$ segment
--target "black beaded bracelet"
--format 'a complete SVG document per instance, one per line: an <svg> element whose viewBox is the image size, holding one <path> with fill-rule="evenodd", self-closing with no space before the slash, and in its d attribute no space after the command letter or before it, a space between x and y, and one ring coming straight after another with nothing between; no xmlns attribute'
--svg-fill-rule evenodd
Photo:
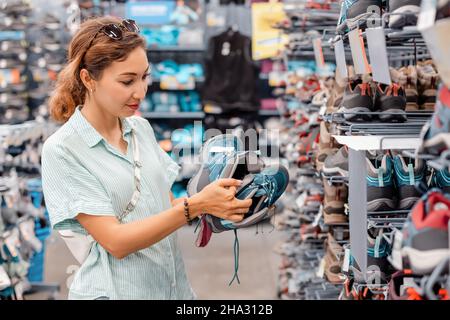
<svg viewBox="0 0 450 320"><path fill-rule="evenodd" d="M192 221L189 215L189 206L187 198L184 198L184 214L186 218L188 225L191 225L192 223Z"/></svg>

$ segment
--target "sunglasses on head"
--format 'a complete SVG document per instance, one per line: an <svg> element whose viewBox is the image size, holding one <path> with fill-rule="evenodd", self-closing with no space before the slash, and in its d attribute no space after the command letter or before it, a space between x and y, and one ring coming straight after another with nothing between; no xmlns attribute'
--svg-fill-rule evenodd
<svg viewBox="0 0 450 320"><path fill-rule="evenodd" d="M123 19L120 23L116 24L108 24L103 26L97 31L95 35L91 40L81 60L82 62L86 53L92 45L93 42L99 33L102 32L110 38L114 40L121 40L123 37L123 30L136 33L140 32L139 28L135 21L131 19Z"/></svg>

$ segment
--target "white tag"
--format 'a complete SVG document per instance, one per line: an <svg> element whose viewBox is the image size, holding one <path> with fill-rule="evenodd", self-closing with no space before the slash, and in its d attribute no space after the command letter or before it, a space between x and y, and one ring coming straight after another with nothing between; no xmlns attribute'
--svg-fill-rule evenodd
<svg viewBox="0 0 450 320"><path fill-rule="evenodd" d="M348 77L347 72L347 66L346 62L344 46L342 38L334 44L334 47L336 62L337 69L341 77L342 78L346 78Z"/></svg>
<svg viewBox="0 0 450 320"><path fill-rule="evenodd" d="M211 153L225 153L232 152L236 149L233 147L215 146L214 146L209 149L210 154Z"/></svg>
<svg viewBox="0 0 450 320"><path fill-rule="evenodd" d="M327 110L327 106L322 106L319 111L319 115L322 116L324 116L325 115Z"/></svg>
<svg viewBox="0 0 450 320"><path fill-rule="evenodd" d="M350 261L350 249L346 248L344 252L344 258L342 266L342 270L343 272L347 272L349 271Z"/></svg>
<svg viewBox="0 0 450 320"><path fill-rule="evenodd" d="M316 273L316 275L318 278L322 278L324 277L325 267L325 256L320 262L320 264Z"/></svg>
<svg viewBox="0 0 450 320"><path fill-rule="evenodd" d="M288 292L293 293L297 292L298 288L297 284L295 280L296 279L289 279L288 286Z"/></svg>
<svg viewBox="0 0 450 320"><path fill-rule="evenodd" d="M319 207L319 212L315 217L314 222L313 220L312 226L318 226L323 213L323 209L322 204L320 208Z"/></svg>
<svg viewBox="0 0 450 320"><path fill-rule="evenodd" d="M361 37L361 33L360 29L355 29L349 32L349 39L352 56L355 72L357 74L365 74L370 73L370 68L365 51L364 42L363 38Z"/></svg>
<svg viewBox="0 0 450 320"><path fill-rule="evenodd" d="M1 264L0 266L0 291L5 289L11 286L11 281L6 271L5 270Z"/></svg>
<svg viewBox="0 0 450 320"><path fill-rule="evenodd" d="M435 20L436 16L436 4L437 0L422 0L421 2L421 6L420 13L418 19L417 26L419 31L420 30L421 31L434 25Z"/></svg>
<svg viewBox="0 0 450 320"><path fill-rule="evenodd" d="M390 260L391 264L398 270L402 270L403 268L403 261L401 251L402 247L403 235L401 231L397 230L394 231L394 236L392 252L389 260Z"/></svg>
<svg viewBox="0 0 450 320"><path fill-rule="evenodd" d="M316 38L311 42L313 42L313 46L316 64L317 68L324 68L325 64L323 53L321 38Z"/></svg>
<svg viewBox="0 0 450 320"><path fill-rule="evenodd" d="M391 80L385 40L384 29L380 27L381 28L370 28L366 29L366 34L369 53L371 68L372 69L373 81L383 83L387 85L391 85Z"/></svg>
<svg viewBox="0 0 450 320"><path fill-rule="evenodd" d="M301 194L301 195L297 197L296 202L296 203L298 207L299 208L303 207L305 203L306 198L306 194L305 192Z"/></svg>

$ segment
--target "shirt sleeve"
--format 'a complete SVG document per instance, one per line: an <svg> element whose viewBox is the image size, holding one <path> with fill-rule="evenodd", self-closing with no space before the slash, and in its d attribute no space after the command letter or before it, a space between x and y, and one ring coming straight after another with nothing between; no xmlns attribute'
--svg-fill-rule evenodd
<svg viewBox="0 0 450 320"><path fill-rule="evenodd" d="M176 179L180 171L180 167L160 146L156 139L153 129L150 124L149 121L143 118L139 118L140 123L145 126L146 130L150 135L150 139L152 144L155 149L162 167L163 168L170 187L172 186Z"/></svg>
<svg viewBox="0 0 450 320"><path fill-rule="evenodd" d="M73 231L86 234L87 232L75 218L80 213L102 216L115 216L111 200L103 186L97 178L92 174L69 152L63 146L46 141L43 147L42 154L42 177L43 191L46 205L53 228L57 230L62 230L69 229Z"/></svg>

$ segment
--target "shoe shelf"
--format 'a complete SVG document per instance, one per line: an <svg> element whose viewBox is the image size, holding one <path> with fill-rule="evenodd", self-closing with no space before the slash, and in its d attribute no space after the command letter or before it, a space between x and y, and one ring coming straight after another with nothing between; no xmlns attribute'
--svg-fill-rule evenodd
<svg viewBox="0 0 450 320"><path fill-rule="evenodd" d="M389 135L358 136L351 136L333 135L333 136L339 144L348 146L350 150L357 152L373 150L386 150L395 149L399 150L410 149L415 149L419 146L421 139L417 136L411 136L401 135L397 136ZM353 172L360 172L358 171L352 171Z"/></svg>

